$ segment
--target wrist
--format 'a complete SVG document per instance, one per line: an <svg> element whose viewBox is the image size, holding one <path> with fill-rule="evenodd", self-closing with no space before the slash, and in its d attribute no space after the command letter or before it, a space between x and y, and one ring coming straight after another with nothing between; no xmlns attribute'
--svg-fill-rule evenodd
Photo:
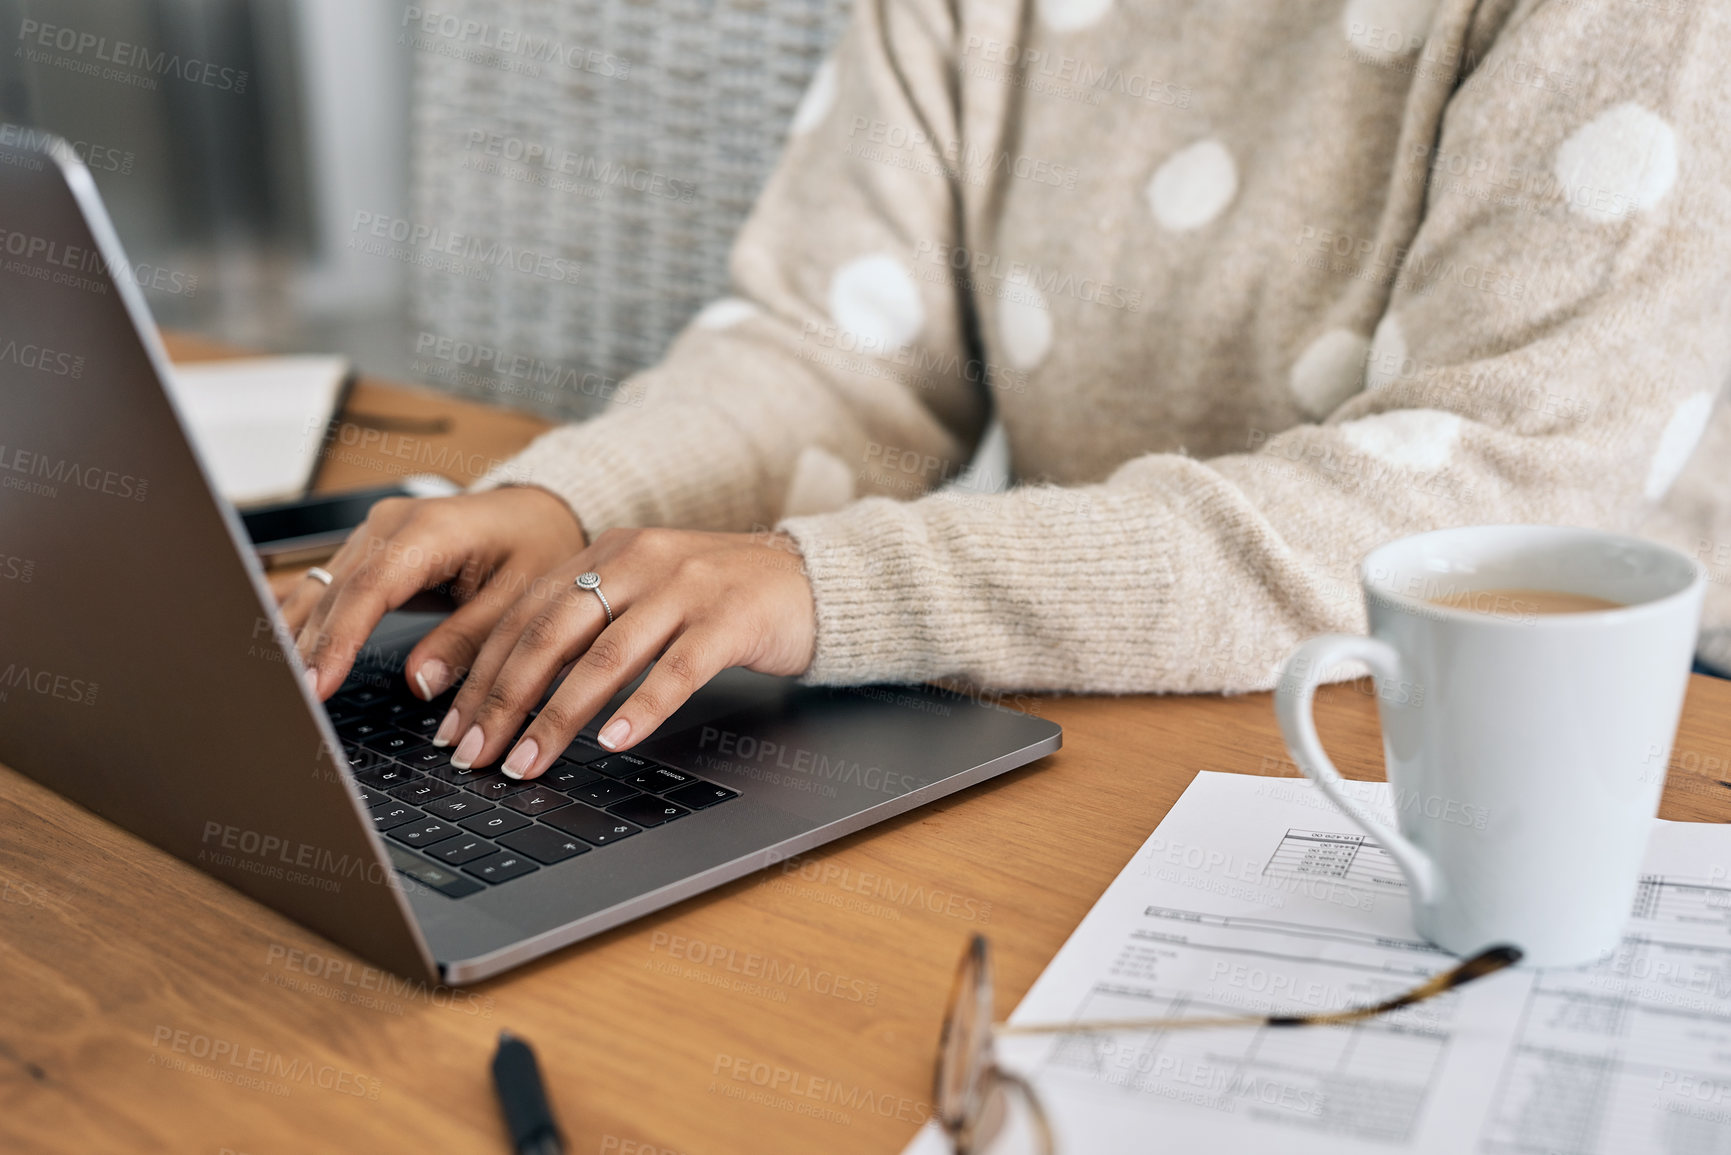
<svg viewBox="0 0 1731 1155"><path fill-rule="evenodd" d="M571 552L588 547L589 537L578 515L565 499L549 489L530 484L505 487L502 491L512 493L515 500L523 501L531 511L531 517L538 523L545 524L559 532L568 532L575 537L576 546Z"/></svg>

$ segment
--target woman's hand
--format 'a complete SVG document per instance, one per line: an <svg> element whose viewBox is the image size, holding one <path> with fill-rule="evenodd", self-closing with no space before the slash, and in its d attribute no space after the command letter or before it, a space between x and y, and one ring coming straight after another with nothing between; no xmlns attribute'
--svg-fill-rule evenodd
<svg viewBox="0 0 1731 1155"><path fill-rule="evenodd" d="M583 548L587 537L568 505L550 492L532 487L513 487L440 499L389 499L379 502L325 568L334 576L328 587L307 577L283 599L282 610L288 629L295 632L314 695L323 699L343 684L358 651L384 614L424 589L445 584L462 605L412 650L405 667L411 685L429 701L448 690L473 663L486 639L505 612L549 568Z"/></svg>
<svg viewBox="0 0 1731 1155"><path fill-rule="evenodd" d="M625 749L646 737L712 676L733 665L782 676L801 673L810 665L816 641L813 594L796 547L785 537L651 529L609 531L530 587L507 611L481 649L434 743L458 742L451 764L460 768L490 764L504 755L503 773L514 778L536 778L563 754L581 727L653 660L656 664L646 679L600 730L599 741L609 749ZM554 678L573 661L571 672L514 746L505 747ZM615 618L611 625L600 596L573 583L578 575L594 571Z"/></svg>

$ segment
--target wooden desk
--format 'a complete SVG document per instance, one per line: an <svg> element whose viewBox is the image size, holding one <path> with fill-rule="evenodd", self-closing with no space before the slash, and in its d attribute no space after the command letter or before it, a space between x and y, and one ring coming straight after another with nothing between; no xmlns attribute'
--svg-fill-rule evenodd
<svg viewBox="0 0 1731 1155"><path fill-rule="evenodd" d="M970 932L988 932L996 950L999 1015L1007 1013L1103 889L1200 769L1291 777L1266 694L1243 696L1041 700L1040 711L1065 726L1065 749L1040 763L556 955L470 991L379 989L386 979L352 956L11 772L0 769L0 963L9 985L0 1020L0 1150L24 1152L502 1152L507 1148L486 1071L497 1031L508 1026L537 1046L572 1151L620 1155L897 1151L928 1111L930 1062L953 966ZM1693 679L1661 813L1670 819L1731 820L1731 682ZM369 382L356 391L351 409L414 418L453 414L452 439L502 457L539 428L537 421ZM1362 684L1324 688L1316 711L1324 738L1348 777L1381 778L1375 704ZM324 484L374 484L380 471L365 454L331 465Z"/></svg>

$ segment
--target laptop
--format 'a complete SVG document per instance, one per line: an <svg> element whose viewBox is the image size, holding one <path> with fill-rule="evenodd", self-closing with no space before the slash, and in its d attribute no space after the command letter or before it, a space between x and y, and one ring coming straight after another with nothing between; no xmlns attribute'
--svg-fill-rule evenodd
<svg viewBox="0 0 1731 1155"><path fill-rule="evenodd" d="M89 173L64 143L34 132L0 135L25 141L0 150L0 761L390 971L451 985L475 982L1028 763L1060 747L1056 724L989 702L918 685L823 688L731 669L696 694L654 737L627 753L607 754L587 727L551 771L533 783L510 782L491 769L458 772L428 740L447 702L422 703L405 689L400 662L438 613L393 613L373 635L347 684L324 705L312 698L237 514L217 493L168 390L166 352Z"/></svg>

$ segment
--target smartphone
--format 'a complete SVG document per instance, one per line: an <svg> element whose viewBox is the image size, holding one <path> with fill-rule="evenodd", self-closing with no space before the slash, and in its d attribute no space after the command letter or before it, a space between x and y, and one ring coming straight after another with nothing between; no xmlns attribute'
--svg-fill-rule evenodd
<svg viewBox="0 0 1731 1155"><path fill-rule="evenodd" d="M446 496L459 492L460 486L435 475L415 475L394 486L310 496L300 500L257 507L242 513L242 520L257 555L274 564L286 564L328 556L345 541L351 531L363 521L374 503L389 497L423 497Z"/></svg>

